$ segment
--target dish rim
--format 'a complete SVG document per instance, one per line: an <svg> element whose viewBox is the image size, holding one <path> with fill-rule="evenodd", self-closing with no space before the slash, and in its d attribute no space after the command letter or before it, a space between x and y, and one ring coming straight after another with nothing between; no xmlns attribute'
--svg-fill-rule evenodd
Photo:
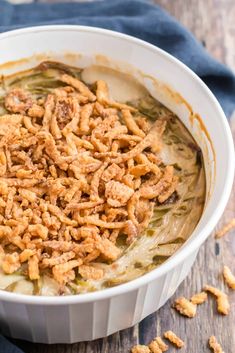
<svg viewBox="0 0 235 353"><path fill-rule="evenodd" d="M202 90L211 100L214 104L222 123L225 134L227 138L226 140L228 147L228 167L226 179L224 181L224 189L219 202L216 206L213 212L202 231L190 242L185 244L174 256L170 257L167 261L157 268L135 279L117 286L105 289L83 294L63 296L38 296L13 293L2 290L0 290L0 300L4 301L35 305L59 305L80 304L89 302L93 302L124 294L137 289L155 280L168 272L178 265L198 249L210 234L214 228L222 214L226 206L232 187L234 175L234 148L232 134L226 117L219 103L211 91L201 79L188 67L180 61L162 49L143 40L118 32L101 28L87 26L71 25L48 25L40 26L30 27L8 31L0 34L0 40L21 35L28 33L63 30L64 31L69 31L73 30L85 32L94 32L104 34L118 38L121 38L136 45L143 46L163 56L175 65L179 66L189 74L199 85Z"/></svg>

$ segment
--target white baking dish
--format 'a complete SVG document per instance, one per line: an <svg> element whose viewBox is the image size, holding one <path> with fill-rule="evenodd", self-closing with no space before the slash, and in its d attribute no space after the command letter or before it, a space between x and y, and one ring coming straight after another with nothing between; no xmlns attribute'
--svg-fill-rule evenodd
<svg viewBox="0 0 235 353"><path fill-rule="evenodd" d="M226 205L231 189L234 171L234 156L232 136L222 109L212 93L194 73L184 65L165 52L143 41L118 33L101 29L76 26L46 26L13 31L0 35L0 74L6 74L29 68L46 59L61 60L66 63L83 67L95 63L112 67L132 74L150 90L152 94L177 114L191 132L202 149L204 155L207 181L207 201L205 210L197 227L188 241L179 251L160 267L137 279L110 289L81 295L62 297L34 297L0 291L0 327L5 334L17 338L46 343L69 343L103 337L122 329L132 326L162 306L174 292L189 272L201 245L209 235L218 221Z"/></svg>

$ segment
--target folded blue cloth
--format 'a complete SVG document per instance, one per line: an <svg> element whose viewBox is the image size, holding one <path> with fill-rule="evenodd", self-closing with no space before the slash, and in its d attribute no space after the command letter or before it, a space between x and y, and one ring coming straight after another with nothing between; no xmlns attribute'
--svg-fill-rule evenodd
<svg viewBox="0 0 235 353"><path fill-rule="evenodd" d="M15 346L15 345L11 343L6 339L2 336L0 334L0 353L23 353L22 350L21 350Z"/></svg>
<svg viewBox="0 0 235 353"><path fill-rule="evenodd" d="M142 39L160 47L175 56L191 68L196 73L197 73L213 92L221 104L228 118L235 108L235 76L229 69L215 60L208 54L200 43L183 27L173 18L158 6L153 5L149 2L138 0L114 0L98 1L87 3L65 3L53 4L37 3L17 5L12 5L2 0L0 0L0 32L22 27L47 24L71 24L95 26L122 32ZM23 353L21 351L10 344L8 346L5 339L0 337L0 353Z"/></svg>

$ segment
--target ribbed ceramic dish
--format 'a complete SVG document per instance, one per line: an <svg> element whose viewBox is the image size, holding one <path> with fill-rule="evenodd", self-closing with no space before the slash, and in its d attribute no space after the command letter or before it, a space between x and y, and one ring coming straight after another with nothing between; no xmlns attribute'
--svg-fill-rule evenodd
<svg viewBox="0 0 235 353"><path fill-rule="evenodd" d="M191 70L171 56L160 49L140 40L118 33L101 29L76 26L44 26L13 31L0 35L0 74L8 74L29 68L46 59L59 60L71 65L85 67L95 63L111 67L131 74L149 89L152 94L169 108L176 113L190 131L203 151L207 182L207 198L205 210L199 223L190 238L179 251L160 267L131 282L101 291L81 295L61 297L43 297L29 296L0 291L0 327L5 334L14 337L42 343L70 343L104 337L122 329L130 327L158 309L171 297L179 285L189 273L200 247L216 225L226 205L231 190L234 171L234 153L231 132L221 107L211 92Z"/></svg>

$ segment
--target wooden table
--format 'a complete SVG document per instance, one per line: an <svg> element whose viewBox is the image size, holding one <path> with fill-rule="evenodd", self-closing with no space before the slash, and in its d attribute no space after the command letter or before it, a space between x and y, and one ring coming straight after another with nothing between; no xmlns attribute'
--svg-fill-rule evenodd
<svg viewBox="0 0 235 353"><path fill-rule="evenodd" d="M173 300L182 295L188 297L199 290L207 283L223 288L223 282L221 278L221 271L223 264L227 264L235 272L235 232L231 232L226 238L216 241L212 235L206 243L202 246L195 264L188 278L184 281L175 294L157 313L153 314L134 327L115 334L110 337L88 343L81 343L70 345L52 345L34 344L20 341L16 342L27 353L127 353L132 346L139 342L147 343L153 338L166 330L171 329L180 335L186 342L186 348L179 351L190 353L203 353L209 352L207 342L210 335L214 334L221 343L225 352L230 353L235 352L235 293L230 293L231 311L227 318L217 314L215 302L210 297L208 303L199 307L197 316L193 319L187 319L177 314L171 307ZM198 39L203 42L207 49L213 56L235 69L235 0L155 0L156 3L160 4L195 34ZM235 216L235 199L234 190L225 212L219 223L218 228ZM235 115L231 122L234 138L235 136ZM168 352L176 352L175 348L171 348Z"/></svg>

